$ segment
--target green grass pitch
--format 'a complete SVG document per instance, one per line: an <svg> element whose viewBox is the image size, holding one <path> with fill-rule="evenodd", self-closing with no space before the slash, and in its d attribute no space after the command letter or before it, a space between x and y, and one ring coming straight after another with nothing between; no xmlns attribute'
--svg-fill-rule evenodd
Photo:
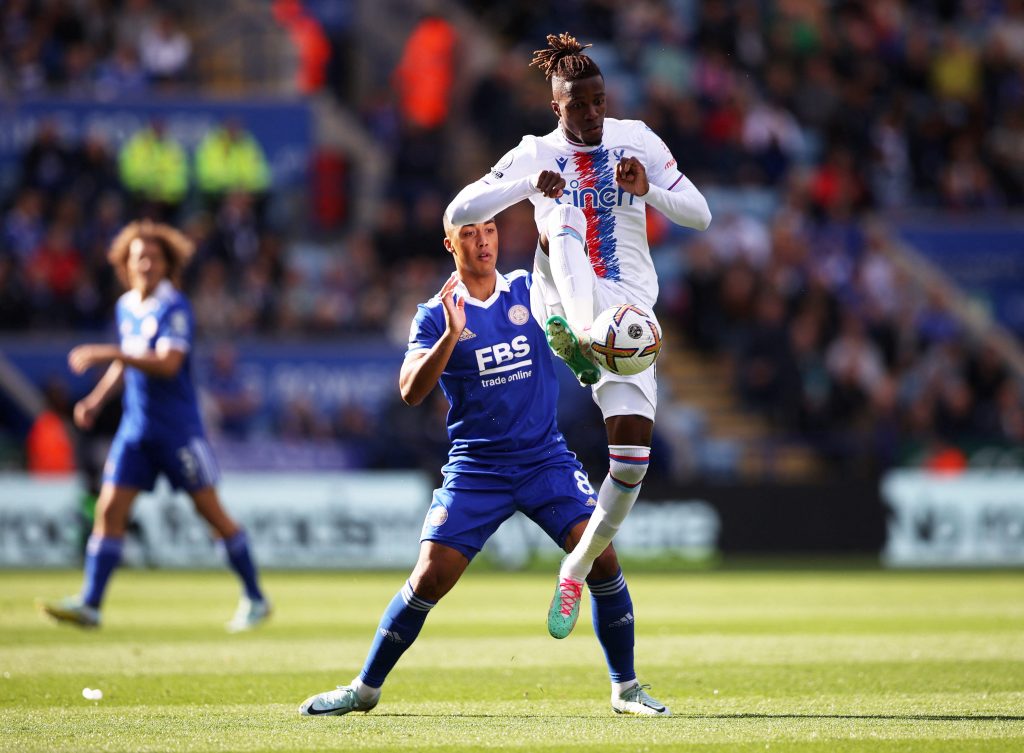
<svg viewBox="0 0 1024 753"><path fill-rule="evenodd" d="M486 751L617 751L676 750L740 753L768 751L862 752L950 751L1011 753L1024 750L1024 573L897 573L869 570L726 570L697 573L627 573L636 607L638 671L655 696L672 706L673 718L641 719L615 716L608 705L607 675L585 608L576 632L563 642L548 638L543 624L554 575L496 573L472 568L452 594L433 611L419 639L392 674L379 707L367 715L302 719L295 710L306 696L348 681L358 671L382 609L403 582L403 573L269 573L265 579L277 610L271 625L256 634L229 637L221 628L235 606L236 587L229 573L119 572L114 578L101 631L83 632L46 623L33 609L33 597L63 595L78 589L78 572L0 572L0 751ZM102 689L102 701L83 699L84 687Z"/></svg>

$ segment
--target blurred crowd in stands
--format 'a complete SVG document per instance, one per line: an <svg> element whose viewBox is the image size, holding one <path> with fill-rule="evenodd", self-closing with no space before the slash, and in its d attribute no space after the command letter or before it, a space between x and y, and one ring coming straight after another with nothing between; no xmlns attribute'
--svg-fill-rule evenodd
<svg viewBox="0 0 1024 753"><path fill-rule="evenodd" d="M1021 389L995 353L967 338L944 295L921 287L894 259L888 238L871 217L924 208L950 213L1014 208L1024 200L1024 0L754 1L641 0L629 4L594 0L554 4L463 0L460 14L422 16L387 64L358 46L349 12L331 28L316 25L325 3L274 2L274 17L304 49L298 91L328 90L357 115L392 163L372 228L355 228L327 242L268 220L265 208L275 189L260 147L238 123L224 123L191 154L174 144L155 122L114 151L99 134L65 144L56 130L42 126L24 156L14 192L1 197L0 328L103 328L118 290L105 262L106 242L126 219L141 213L176 221L200 249L187 281L201 333L208 338L386 333L401 344L414 303L429 296L451 266L440 246L440 215L452 192L480 175L526 133L543 134L554 128L548 85L528 61L548 33L568 30L586 43L606 74L610 116L641 118L666 140L684 172L710 197L715 220L705 235L681 232L652 218L652 245L662 278L662 317L678 321L700 352L732 358L738 394L782 431L810 442L836 461L895 462L908 438L924 444L968 437L1011 443L1024 441ZM0 11L0 91L117 97L154 92L192 82L191 42L166 4L144 0L7 0ZM529 207L515 207L502 218L502 268L529 266L536 237ZM361 92L339 61L364 56L385 80ZM316 434L297 425L280 432Z"/></svg>
<svg viewBox="0 0 1024 753"><path fill-rule="evenodd" d="M105 99L138 96L179 87L193 79L192 41L181 27L177 4L144 0L5 0L0 9L0 90L16 95L67 94Z"/></svg>

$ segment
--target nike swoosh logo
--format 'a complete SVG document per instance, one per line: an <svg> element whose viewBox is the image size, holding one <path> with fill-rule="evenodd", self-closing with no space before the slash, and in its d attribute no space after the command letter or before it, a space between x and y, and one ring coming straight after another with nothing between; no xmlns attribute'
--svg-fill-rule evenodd
<svg viewBox="0 0 1024 753"><path fill-rule="evenodd" d="M337 710L332 708L322 709L318 709L312 705L306 710L309 715L323 715Z"/></svg>

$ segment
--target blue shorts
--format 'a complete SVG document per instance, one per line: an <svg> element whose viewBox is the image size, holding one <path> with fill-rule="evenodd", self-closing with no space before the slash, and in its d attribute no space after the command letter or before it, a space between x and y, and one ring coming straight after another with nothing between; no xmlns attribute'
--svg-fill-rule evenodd
<svg viewBox="0 0 1024 753"><path fill-rule="evenodd" d="M127 438L119 432L114 439L104 469L104 481L118 486L131 487L146 491L152 491L159 474L164 474L174 489L183 489L190 492L215 485L219 477L219 471L209 444L202 435L167 438Z"/></svg>
<svg viewBox="0 0 1024 753"><path fill-rule="evenodd" d="M596 505L596 494L580 464L570 455L565 461L539 467L535 465L478 465L471 469L446 472L442 487L434 492L421 534L421 541L434 541L455 549L471 560L501 524L517 511L521 511L543 529L558 546L562 547L569 532L578 522L589 519Z"/></svg>

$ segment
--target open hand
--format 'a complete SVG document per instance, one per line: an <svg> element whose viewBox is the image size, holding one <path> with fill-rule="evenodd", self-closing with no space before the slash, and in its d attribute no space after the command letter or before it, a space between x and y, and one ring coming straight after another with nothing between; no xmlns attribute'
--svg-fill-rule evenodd
<svg viewBox="0 0 1024 753"><path fill-rule="evenodd" d="M447 330L456 336L460 336L466 325L465 301L461 296L457 302L454 297L454 291L460 280L457 273L453 272L439 292L444 309L447 326Z"/></svg>

